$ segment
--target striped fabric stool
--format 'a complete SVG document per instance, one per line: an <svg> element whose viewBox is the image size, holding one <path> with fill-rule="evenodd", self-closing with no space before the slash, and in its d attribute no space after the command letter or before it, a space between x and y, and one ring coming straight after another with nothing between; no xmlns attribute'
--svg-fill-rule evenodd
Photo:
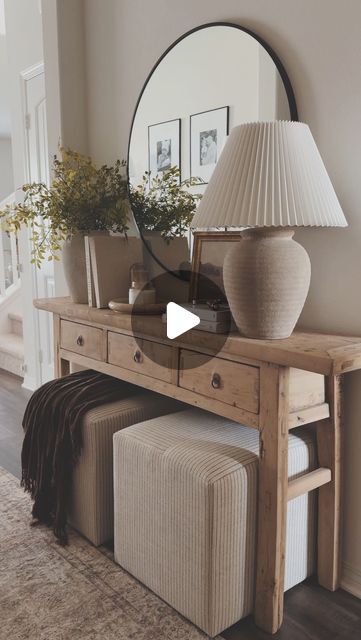
<svg viewBox="0 0 361 640"><path fill-rule="evenodd" d="M252 612L254 595L258 456L259 432L198 409L188 409L135 425L114 434L115 559L122 566L210 636L214 636ZM289 589L313 573L315 560L316 502L315 492L298 497L288 504L288 521L285 589ZM316 447L310 434L299 428L296 435L289 435L289 476L294 478L316 467Z"/></svg>
<svg viewBox="0 0 361 640"><path fill-rule="evenodd" d="M146 391L124 382L124 397L115 402L109 403L90 410L84 417L82 426L83 446L82 453L73 473L72 495L68 518L69 523L96 546L101 544L113 538L114 533L113 498L113 434L118 431L135 423L176 411L185 407L182 404L155 393Z"/></svg>

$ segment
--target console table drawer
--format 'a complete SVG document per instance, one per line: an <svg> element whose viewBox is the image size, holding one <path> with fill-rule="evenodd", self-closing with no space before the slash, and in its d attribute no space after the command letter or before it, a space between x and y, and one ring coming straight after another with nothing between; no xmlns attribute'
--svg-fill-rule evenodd
<svg viewBox="0 0 361 640"><path fill-rule="evenodd" d="M61 348L98 360L105 360L103 352L103 330L98 328L93 327L65 320L61 320L61 333L60 344Z"/></svg>
<svg viewBox="0 0 361 640"><path fill-rule="evenodd" d="M173 348L167 345L162 344L146 340L140 340L136 341L133 337L126 335L112 332L108 332L108 363L167 382L172 382L172 362ZM147 356L154 351L157 355L155 362ZM144 347L146 344L146 353L144 353Z"/></svg>
<svg viewBox="0 0 361 640"><path fill-rule="evenodd" d="M245 410L254 413L259 414L259 368L215 357L210 359L202 354L188 350L182 349L180 359L179 386L205 396Z"/></svg>

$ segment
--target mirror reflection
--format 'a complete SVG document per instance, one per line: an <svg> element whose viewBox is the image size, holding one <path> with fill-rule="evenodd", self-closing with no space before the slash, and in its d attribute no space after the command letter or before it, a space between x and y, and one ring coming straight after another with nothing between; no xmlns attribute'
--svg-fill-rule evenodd
<svg viewBox="0 0 361 640"><path fill-rule="evenodd" d="M146 83L135 113L129 145L128 170L133 203L133 212L140 231L157 259L169 270L177 270L190 260L192 238L189 228L191 218L190 211L204 191L216 164L230 129L244 122L292 119L287 93L280 74L274 60L256 38L233 25L210 25L186 36L170 49L157 65ZM195 199L183 211L182 206L186 193Z"/></svg>

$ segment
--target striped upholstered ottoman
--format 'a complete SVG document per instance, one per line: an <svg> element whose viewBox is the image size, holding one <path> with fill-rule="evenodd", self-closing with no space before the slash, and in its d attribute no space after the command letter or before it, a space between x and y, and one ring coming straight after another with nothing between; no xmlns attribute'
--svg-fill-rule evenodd
<svg viewBox="0 0 361 640"><path fill-rule="evenodd" d="M115 558L117 562L210 636L214 636L252 612L254 593L258 454L258 432L201 410L189 409L132 426L114 435ZM289 503L285 587L289 588L300 582L313 572L315 559L315 493L301 496ZM289 450L289 477L295 477L316 467L315 445L310 435L297 429L297 436L290 435Z"/></svg>
<svg viewBox="0 0 361 640"><path fill-rule="evenodd" d="M135 386L124 382L124 396L117 401L92 409L85 414L82 427L83 447L79 461L74 470L73 479L72 495L68 518L70 524L93 543L97 546L113 538L114 532L113 501L113 434L118 431L135 423L176 411L185 407L182 404L155 393L143 390Z"/></svg>

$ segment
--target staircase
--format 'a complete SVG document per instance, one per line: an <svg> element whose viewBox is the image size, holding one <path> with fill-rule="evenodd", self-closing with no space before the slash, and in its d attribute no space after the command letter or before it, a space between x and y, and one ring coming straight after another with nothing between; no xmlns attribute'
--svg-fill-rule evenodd
<svg viewBox="0 0 361 640"><path fill-rule="evenodd" d="M22 317L18 314L14 313L9 313L8 316L10 330L9 332L0 334L0 368L23 378L24 353Z"/></svg>
<svg viewBox="0 0 361 640"><path fill-rule="evenodd" d="M22 316L14 311L19 308L20 284L18 264L19 262L17 240L14 235L8 236L5 232L0 229L0 368L19 376L23 377L24 354ZM12 205L15 201L15 194L12 194L0 203L0 210L4 210L7 205Z"/></svg>

